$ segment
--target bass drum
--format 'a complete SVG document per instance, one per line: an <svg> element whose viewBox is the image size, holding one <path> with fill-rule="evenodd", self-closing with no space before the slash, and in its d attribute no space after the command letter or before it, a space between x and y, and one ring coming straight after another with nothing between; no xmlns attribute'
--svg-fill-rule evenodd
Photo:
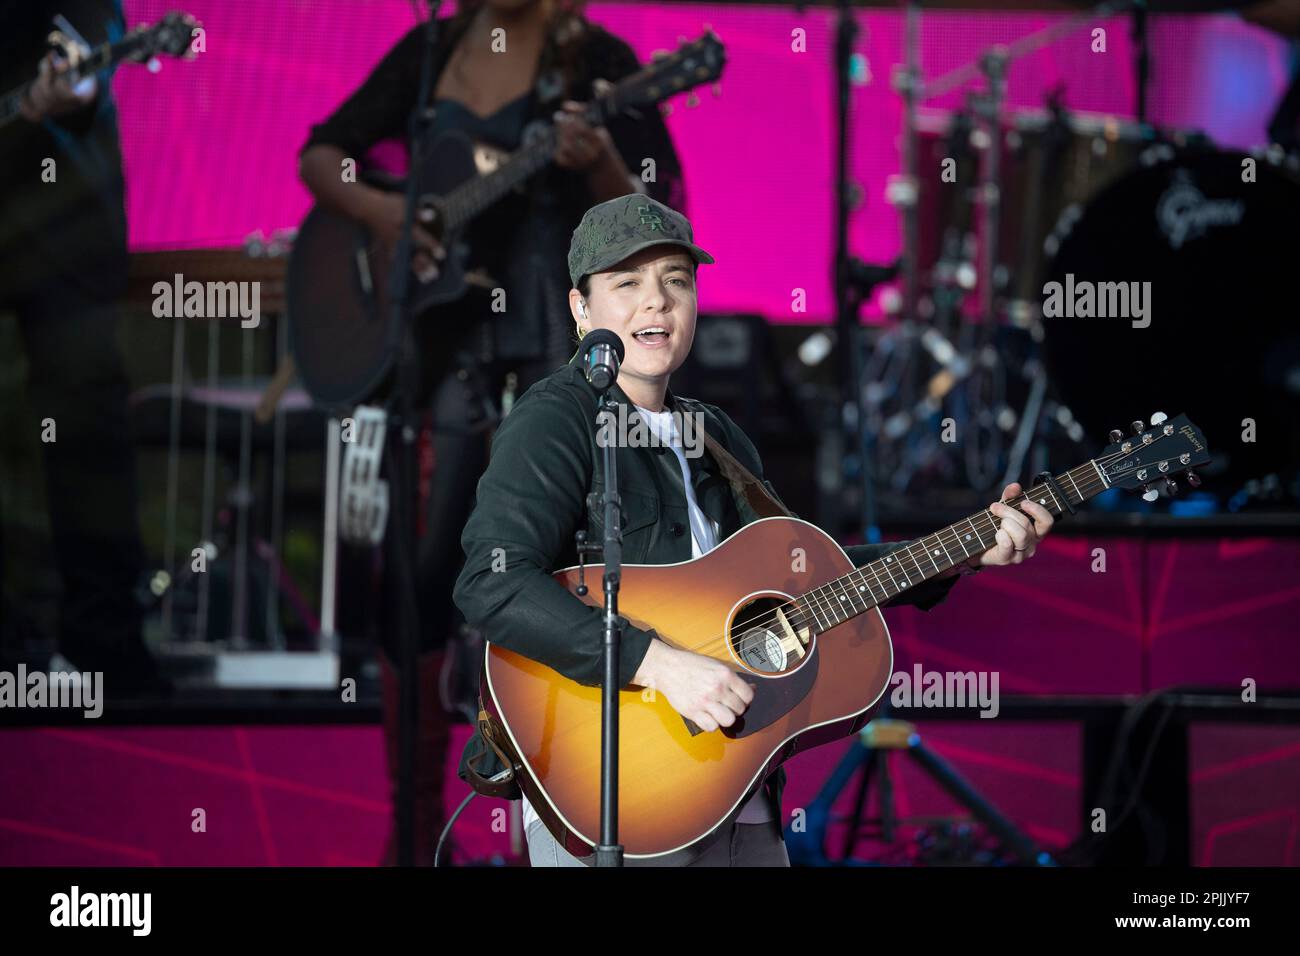
<svg viewBox="0 0 1300 956"><path fill-rule="evenodd" d="M1206 487L1225 499L1237 493L1248 480L1276 473L1286 486L1295 480L1300 434L1296 413L1300 379L1300 181L1289 171L1245 154L1155 146L1142 155L1138 169L1106 187L1084 206L1066 208L1047 244L1049 259L1041 301L1046 302L1051 281L1082 291L1081 283L1143 283L1146 317L1042 317L1049 371L1060 397L1095 439L1155 412L1186 413L1203 428L1215 460L1202 471ZM1246 418L1254 421L1254 441L1248 439Z"/></svg>

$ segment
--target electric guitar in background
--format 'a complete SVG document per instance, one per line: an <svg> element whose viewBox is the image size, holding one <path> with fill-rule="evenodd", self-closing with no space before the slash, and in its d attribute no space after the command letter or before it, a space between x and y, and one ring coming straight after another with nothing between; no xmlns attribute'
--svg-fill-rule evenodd
<svg viewBox="0 0 1300 956"><path fill-rule="evenodd" d="M655 858L688 847L729 823L770 773L798 751L855 733L864 726L887 687L893 668L892 644L879 607L910 588L993 546L999 519L986 509L857 569L828 534L797 518L774 517L750 523L702 557L669 566L623 565L619 614L675 646L713 657L733 667L755 690L752 702L733 726L703 733L662 698L637 689L620 691L619 836L628 858ZM572 855L589 855L599 836L601 725L601 688L579 685L542 664L488 642L481 682L482 727L514 767L516 780L552 834ZM1210 460L1204 436L1184 415L1168 421L1158 413L1138 434L1113 441L1100 456L1027 490L1019 501L1030 497L1058 517L1108 488L1142 489L1153 499L1157 483L1172 478ZM578 597L579 570L556 571L555 579ZM604 596L594 587L578 599L599 607ZM797 547L806 557L805 567L792 571L790 556ZM588 565L584 574L600 579L601 567Z"/></svg>
<svg viewBox="0 0 1300 956"><path fill-rule="evenodd" d="M69 65L68 75L73 86L83 78L125 63L150 63L159 53L186 59L194 58L191 49L193 31L199 24L191 15L178 12L167 13L157 24L137 27L115 42L106 43L92 49L79 42L64 29L52 31L48 39L50 45ZM21 116L20 104L34 80L23 84L0 97L0 128Z"/></svg>
<svg viewBox="0 0 1300 956"><path fill-rule="evenodd" d="M297 233L288 268L288 315L292 353L299 378L313 399L324 406L353 405L371 398L393 366L401 330L391 326L389 305L390 257L373 242L367 229L353 219L318 205L311 210ZM406 315L416 317L432 307L458 299L467 291L468 244L463 239L467 226L552 161L557 140L554 124L538 124L535 134L511 154L452 130L437 136L412 174L418 178L419 214L432 213L432 222L420 221L448 251L436 278L426 282L411 275ZM657 59L587 103L584 120L595 129L628 110L651 108L675 95L719 80L725 61L724 47L714 33L710 32ZM404 191L406 184L390 183L379 186Z"/></svg>

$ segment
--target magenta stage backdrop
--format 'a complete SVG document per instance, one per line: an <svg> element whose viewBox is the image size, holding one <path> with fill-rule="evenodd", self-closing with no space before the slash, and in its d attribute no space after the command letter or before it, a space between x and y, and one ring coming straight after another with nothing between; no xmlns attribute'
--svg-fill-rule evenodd
<svg viewBox="0 0 1300 956"><path fill-rule="evenodd" d="M310 204L296 176L296 158L310 125L329 113L415 20L410 0L319 0L296 2L189 0L183 5L206 25L206 51L190 63L165 62L159 75L128 67L117 75L133 249L235 246L251 233L297 226ZM701 308L707 311L752 311L782 322L826 321L832 313L830 278L834 149L833 16L823 7L802 14L770 7L593 2L588 15L627 40L644 60L711 25L727 46L728 62L718 99L704 91L699 108L687 109L679 98L668 121L686 170L689 209L699 240L717 259L701 285ZM1150 118L1159 124L1203 130L1225 147L1246 148L1262 143L1267 120L1286 83L1286 50L1281 39L1229 16L1153 16ZM898 217L884 199L887 179L898 171L901 104L889 77L902 58L902 18L894 12L862 12L858 50L865 59L864 83L854 89L852 169L865 197L852 220L852 250L869 261L891 262L900 249ZM1099 22L1027 58L1011 69L1008 104L1013 109L1042 107L1047 92L1062 85L1066 107L1132 117L1134 108L1133 47L1126 19ZM922 63L931 78L969 61L990 44L1008 42L1061 20L1056 15L933 13L923 16ZM174 0L127 0L129 24L155 19L175 5ZM1107 29L1106 52L1092 52L1093 26ZM806 289L806 312L792 312L792 289ZM792 30L806 30L806 53L793 51ZM962 94L952 93L928 106L959 107Z"/></svg>
<svg viewBox="0 0 1300 956"><path fill-rule="evenodd" d="M389 808L382 735L378 727L97 728L0 729L0 865L370 865L378 860L387 833ZM896 649L895 671L997 671L1000 694L1131 694L1178 685L1214 686L1236 695L1247 677L1256 680L1260 697L1300 685L1300 656L1293 637L1300 604L1300 543L1264 539L1151 543L1133 540L1052 537L1031 564L1015 573L993 570L961 583L947 602L927 614L904 608L887 613ZM1300 728L1285 725L1197 723L1190 730L1192 858L1199 865L1300 865ZM919 722L927 744L1033 837L1049 849L1065 845L1078 834L1082 813L1081 729L1067 722L1002 718ZM790 763L784 810L807 806L851 742L847 740L802 754ZM502 802L476 798L455 831L464 857L510 856L509 836L490 831L490 815ZM894 789L900 814L933 815L959 812L946 795L909 764L895 761ZM469 790L455 776L455 761L469 728L460 726L446 769L445 803L452 810ZM190 831L195 808L206 811L206 833ZM1094 571L1097 547L1105 550L1105 572Z"/></svg>

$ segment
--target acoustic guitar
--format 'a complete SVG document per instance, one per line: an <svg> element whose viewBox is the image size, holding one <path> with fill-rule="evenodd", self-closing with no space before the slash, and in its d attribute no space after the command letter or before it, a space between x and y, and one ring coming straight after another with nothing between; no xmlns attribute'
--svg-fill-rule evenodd
<svg viewBox="0 0 1300 956"><path fill-rule="evenodd" d="M298 232L288 266L288 317L292 352L301 382L316 402L328 407L351 405L370 399L386 380L395 361L401 330L390 318L390 255L373 242L367 229L355 220L318 205L311 210ZM435 306L459 299L473 280L465 268L471 251L464 237L468 225L552 162L557 142L554 123L536 123L526 130L524 144L511 154L452 130L436 137L413 173L417 178L419 220L448 251L437 277L426 282L411 275L405 315L418 317ZM655 105L675 95L719 80L725 61L724 47L711 30L658 59L587 103L583 118L595 129L621 113ZM390 181L380 187L405 191L405 185Z"/></svg>
<svg viewBox="0 0 1300 956"><path fill-rule="evenodd" d="M816 526L795 518L765 518L747 525L702 557L672 565L623 565L619 613L636 626L655 630L667 643L729 663L754 690L753 702L731 727L703 733L654 692L637 688L620 690L619 837L629 860L658 857L690 847L731 822L768 775L797 752L855 733L866 724L889 683L893 667L892 644L879 607L901 593L992 547L999 520L986 509L857 569L835 541ZM544 665L488 641L481 683L485 728L513 766L518 783L551 833L571 854L588 856L599 838L601 689L577 684ZM1149 428L1107 447L1101 456L1029 489L1014 505L1028 497L1058 516L1109 488L1144 489L1149 500L1157 495L1156 485L1211 459L1202 433L1184 416L1169 420L1158 414ZM578 595L578 568L557 571L553 577L587 605L601 606L601 588ZM586 565L586 574L600 576L600 566Z"/></svg>

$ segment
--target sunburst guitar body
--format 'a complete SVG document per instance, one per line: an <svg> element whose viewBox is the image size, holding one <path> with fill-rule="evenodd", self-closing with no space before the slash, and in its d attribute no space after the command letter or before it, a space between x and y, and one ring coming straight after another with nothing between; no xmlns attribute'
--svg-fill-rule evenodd
<svg viewBox="0 0 1300 956"><path fill-rule="evenodd" d="M646 858L676 852L708 837L737 814L744 801L773 769L797 751L860 729L887 686L894 656L887 628L878 610L853 617L821 633L774 611L812 588L849 574L854 567L842 549L818 527L794 518L767 518L744 527L706 555L673 565L623 565L619 614L676 647L711 656L732 666L754 689L753 701L733 726L705 734L675 711L662 695L636 688L620 691L619 839L628 858ZM552 833L576 856L591 853L599 835L601 688L581 685L520 654L489 643L483 680L483 705L498 718L525 770L518 782ZM587 565L585 603L601 605L600 565ZM577 597L578 569L559 571L555 577Z"/></svg>

